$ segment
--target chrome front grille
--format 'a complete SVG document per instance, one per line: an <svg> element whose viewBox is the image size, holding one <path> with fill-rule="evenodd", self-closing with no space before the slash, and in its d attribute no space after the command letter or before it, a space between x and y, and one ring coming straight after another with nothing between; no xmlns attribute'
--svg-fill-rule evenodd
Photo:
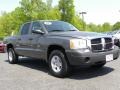
<svg viewBox="0 0 120 90"><path fill-rule="evenodd" d="M91 40L91 44L94 44L101 43L101 38L96 38L98 39L93 39Z"/></svg>
<svg viewBox="0 0 120 90"><path fill-rule="evenodd" d="M111 50L113 47L113 42L112 38L105 37L107 38L102 38L92 39L91 42L91 50L94 51L100 52L101 51Z"/></svg>

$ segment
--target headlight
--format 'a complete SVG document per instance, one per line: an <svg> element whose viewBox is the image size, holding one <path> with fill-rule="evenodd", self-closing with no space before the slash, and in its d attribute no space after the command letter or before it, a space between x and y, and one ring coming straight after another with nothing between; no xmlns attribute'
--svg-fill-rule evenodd
<svg viewBox="0 0 120 90"><path fill-rule="evenodd" d="M80 49L87 48L87 40L81 39L71 39L70 42L70 48L73 49Z"/></svg>

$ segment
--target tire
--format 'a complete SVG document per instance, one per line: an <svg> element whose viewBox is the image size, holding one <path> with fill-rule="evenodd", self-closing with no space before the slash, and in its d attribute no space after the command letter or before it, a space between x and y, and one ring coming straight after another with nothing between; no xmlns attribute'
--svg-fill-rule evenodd
<svg viewBox="0 0 120 90"><path fill-rule="evenodd" d="M103 67L106 63L100 63L102 64L97 64L92 66L92 68L98 68L98 69Z"/></svg>
<svg viewBox="0 0 120 90"><path fill-rule="evenodd" d="M13 48L9 48L8 51L8 60L10 64L14 64L18 63L18 56L15 52Z"/></svg>
<svg viewBox="0 0 120 90"><path fill-rule="evenodd" d="M53 50L55 51L52 51L49 58L49 62L47 63L49 63L50 73L54 76L61 78L63 78L69 75L70 73L70 68L65 55L62 51L58 50Z"/></svg>

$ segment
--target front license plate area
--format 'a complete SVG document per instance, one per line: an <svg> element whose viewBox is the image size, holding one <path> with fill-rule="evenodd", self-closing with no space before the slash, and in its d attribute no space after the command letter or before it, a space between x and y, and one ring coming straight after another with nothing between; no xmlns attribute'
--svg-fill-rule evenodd
<svg viewBox="0 0 120 90"><path fill-rule="evenodd" d="M108 62L113 60L113 54L108 54L110 55L106 55L106 61Z"/></svg>

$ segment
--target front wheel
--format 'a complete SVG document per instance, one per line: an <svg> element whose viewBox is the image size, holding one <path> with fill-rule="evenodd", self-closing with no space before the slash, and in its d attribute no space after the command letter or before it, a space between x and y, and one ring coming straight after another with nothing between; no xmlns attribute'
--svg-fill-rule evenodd
<svg viewBox="0 0 120 90"><path fill-rule="evenodd" d="M62 51L58 50L55 50L51 52L49 59L49 63L50 71L52 74L53 75L57 77L61 77L60 78L67 76L69 73L70 68L69 67L67 60L64 53Z"/></svg>
<svg viewBox="0 0 120 90"><path fill-rule="evenodd" d="M9 48L8 51L8 57L9 63L14 64L18 63L18 56L15 52L13 48Z"/></svg>

